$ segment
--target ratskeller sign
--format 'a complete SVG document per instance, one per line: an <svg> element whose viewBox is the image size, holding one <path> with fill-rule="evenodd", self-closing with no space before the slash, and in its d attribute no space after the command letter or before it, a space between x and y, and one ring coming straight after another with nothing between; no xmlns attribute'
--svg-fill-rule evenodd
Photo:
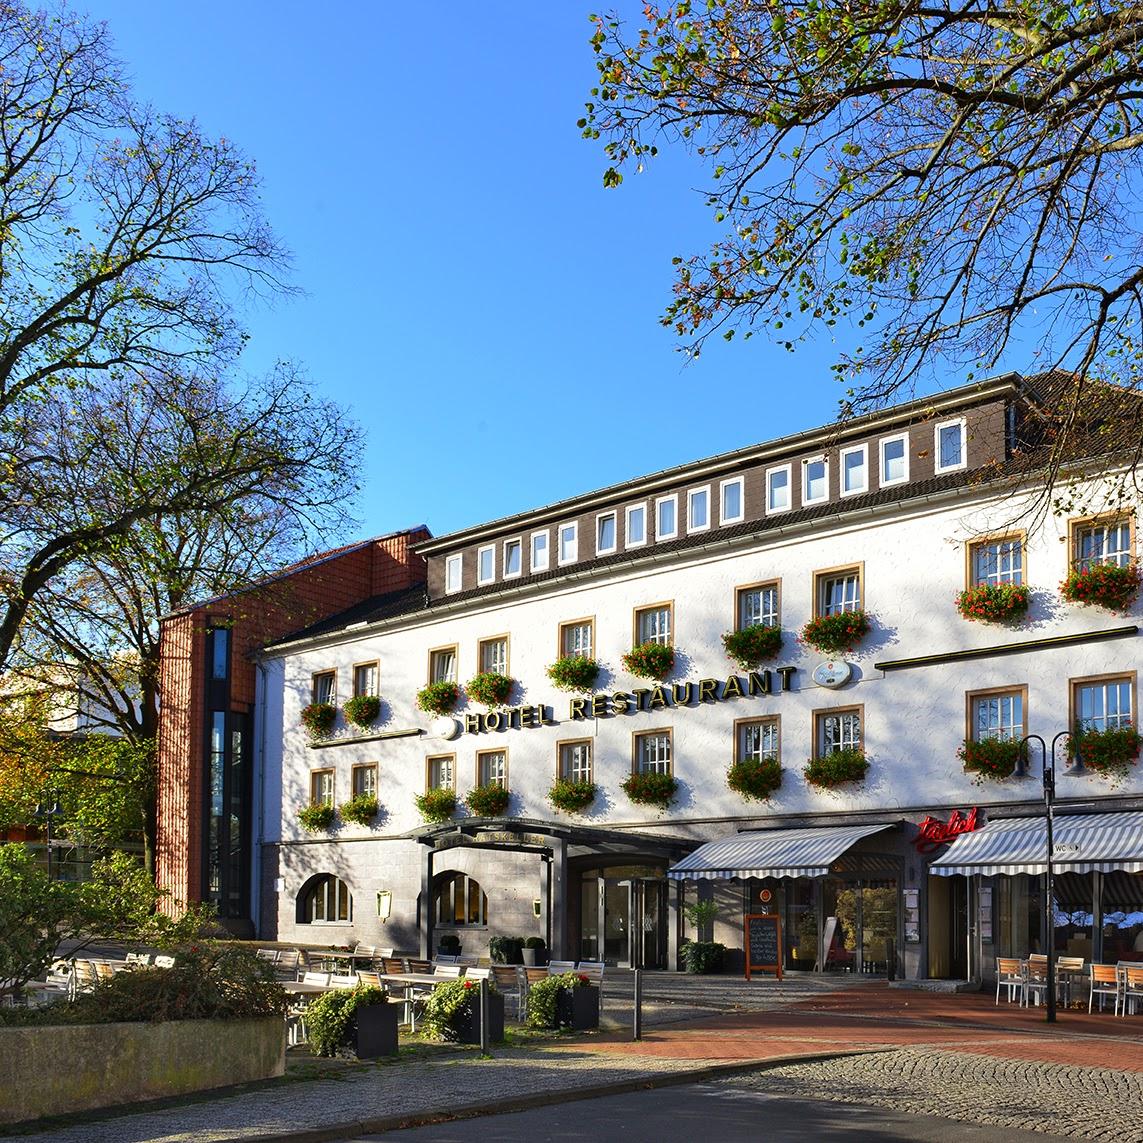
<svg viewBox="0 0 1143 1143"><path fill-rule="evenodd" d="M709 678L693 681L569 699L568 720L574 721L676 707L683 708L701 704L792 690L792 679L799 668L784 666L770 670L752 671L744 678L732 674L724 680ZM509 708L465 715L464 730L469 734L531 728L555 724L552 706L535 705Z"/></svg>

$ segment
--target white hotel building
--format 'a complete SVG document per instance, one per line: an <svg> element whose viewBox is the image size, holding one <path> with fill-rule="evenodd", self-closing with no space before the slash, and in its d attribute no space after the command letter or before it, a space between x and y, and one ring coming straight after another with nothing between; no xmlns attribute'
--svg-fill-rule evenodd
<svg viewBox="0 0 1143 1143"><path fill-rule="evenodd" d="M264 939L368 943L430 953L444 933L457 933L466 953L484 953L493 935L544 936L555 957L677 968L679 942L693 936L680 905L711 896L719 908L711 936L729 947L728 971L742 971L745 915L779 915L784 968L840 968L908 978L977 979L992 975L994 957L1054 946L1102 959L1131 955L1143 922L1143 780L1134 762L1116 777L1071 765L1062 740L1056 754L1056 925L1044 909L1044 805L1038 744L1027 776L973 779L958 754L967 739L1053 737L1077 724L1103 731L1136 719L1140 603L1119 611L1064 600L1059 586L1075 563L1135 561L1136 505L1114 501L1115 476L1087 476L1081 463L1071 514L1037 513L1035 459L1052 380L1008 376L666 471L421 543L427 583L371 600L262 649L254 720L252 913ZM1014 623L968 622L957 609L957 594L979 582L1029 587L1028 613ZM300 714L316 698L339 704L364 690L381 695L381 716L364 731L339 716L330 736L312 741ZM313 800L336 804L374 790L382 808L372 823L307 833L296 815ZM832 657L798 638L814 616L863 610L869 630L851 651ZM748 671L726 657L722 634L757 623L781 627L781 650ZM869 764L864 778L825 789L806 781L806 764L842 748L860 748ZM726 784L731 764L764 757L781 763L782 785L764 800L747 800ZM621 656L643 641L671 645L675 663L661 685L625 671ZM546 668L572 652L600 662L593 691L574 695L553 685ZM668 772L677 784L666 810L631 802L622 783L635 771ZM547 795L558 775L594 781L597 796L582 814L555 811ZM466 680L491 669L515 681L503 710L494 713L465 695ZM425 823L414 799L436 786L455 788L459 810L446 823ZM463 802L475 785L504 784L510 805L497 817L466 815ZM444 718L421 712L417 692L440 679L460 684L460 703ZM924 837L920 823L959 815L977 828L944 845ZM1101 443L1089 471L1113 468L1117 456Z"/></svg>

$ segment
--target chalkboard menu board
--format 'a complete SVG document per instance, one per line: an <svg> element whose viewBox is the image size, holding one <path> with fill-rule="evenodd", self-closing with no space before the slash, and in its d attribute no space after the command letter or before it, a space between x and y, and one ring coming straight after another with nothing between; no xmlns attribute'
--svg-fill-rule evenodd
<svg viewBox="0 0 1143 1143"><path fill-rule="evenodd" d="M746 978L750 980L753 971L773 971L779 981L782 977L781 963L782 959L781 922L778 914L751 914L744 917L746 964Z"/></svg>

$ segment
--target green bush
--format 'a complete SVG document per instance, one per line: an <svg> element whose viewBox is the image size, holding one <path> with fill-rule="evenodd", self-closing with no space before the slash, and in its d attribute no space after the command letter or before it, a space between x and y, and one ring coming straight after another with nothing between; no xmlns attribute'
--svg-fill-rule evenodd
<svg viewBox="0 0 1143 1143"><path fill-rule="evenodd" d="M430 714L438 715L444 715L452 711L459 699L459 688L455 682L447 681L439 681L430 684L418 691L416 698L416 704L420 710Z"/></svg>
<svg viewBox="0 0 1143 1143"><path fill-rule="evenodd" d="M674 664L674 651L671 646L658 643L643 643L635 646L622 656L622 664L627 671L636 676L660 681L668 675Z"/></svg>
<svg viewBox="0 0 1143 1143"><path fill-rule="evenodd" d="M863 751L855 746L834 751L810 760L803 772L807 782L821 788L832 788L845 783L860 781L865 777L869 763Z"/></svg>
<svg viewBox="0 0 1143 1143"><path fill-rule="evenodd" d="M778 760L771 758L745 760L735 763L727 770L727 786L748 800L765 800L781 787L782 779L782 769Z"/></svg>
<svg viewBox="0 0 1143 1143"><path fill-rule="evenodd" d="M376 817L380 809L378 800L375 795L362 793L355 796L341 805L340 810L341 817L346 821L365 826L370 825Z"/></svg>
<svg viewBox="0 0 1143 1143"><path fill-rule="evenodd" d="M780 627L773 625L752 625L735 631L722 634L722 642L727 655L743 670L749 670L757 666L761 661L774 657L782 647L783 635Z"/></svg>
<svg viewBox="0 0 1143 1143"><path fill-rule="evenodd" d="M725 946L719 942L709 941L686 941L680 947L680 952L686 972L690 974L710 974L722 971L724 964Z"/></svg>
<svg viewBox="0 0 1143 1143"><path fill-rule="evenodd" d="M489 939L489 955L493 963L506 964L522 964L521 950L525 944L521 937L496 936Z"/></svg>
<svg viewBox="0 0 1143 1143"><path fill-rule="evenodd" d="M312 833L327 832L332 828L335 820L336 812L335 808L331 803L322 802L305 805L299 808L297 816L300 823L307 832Z"/></svg>
<svg viewBox="0 0 1143 1143"><path fill-rule="evenodd" d="M637 804L650 805L666 810L670 805L677 791L677 781L672 775L656 771L632 773L622 784L622 788L632 802Z"/></svg>
<svg viewBox="0 0 1143 1143"><path fill-rule="evenodd" d="M478 817L493 817L501 815L507 811L510 801L510 793L505 787L493 782L474 787L466 797L466 803L473 814Z"/></svg>
<svg viewBox="0 0 1143 1143"><path fill-rule="evenodd" d="M435 987L426 1002L422 1026L427 1036L446 1042L457 1042L478 1025L479 989L477 981L461 978ZM497 991L492 981L488 981L489 992Z"/></svg>
<svg viewBox="0 0 1143 1143"><path fill-rule="evenodd" d="M864 610L856 610L815 617L802 627L801 638L802 642L825 654L840 654L852 650L868 632L870 625L870 618Z"/></svg>
<svg viewBox="0 0 1143 1143"><path fill-rule="evenodd" d="M567 691L592 691L601 668L597 660L584 656L572 655L562 657L547 668L547 676L557 688Z"/></svg>
<svg viewBox="0 0 1143 1143"><path fill-rule="evenodd" d="M373 695L364 694L355 696L346 701L343 707L343 712L348 722L360 728L368 728L376 721L380 714L381 702L380 697Z"/></svg>
<svg viewBox="0 0 1143 1143"><path fill-rule="evenodd" d="M446 787L432 788L423 794L415 796L415 805L426 822L441 824L451 819L457 808L457 801L455 793L452 789Z"/></svg>
<svg viewBox="0 0 1143 1143"><path fill-rule="evenodd" d="M310 703L301 710L301 722L311 736L317 738L328 737L336 719L337 709L332 703Z"/></svg>
<svg viewBox="0 0 1143 1143"><path fill-rule="evenodd" d="M555 809L571 814L580 813L586 809L594 802L597 792L597 788L594 782L560 778L554 782L548 793L548 800Z"/></svg>
<svg viewBox="0 0 1143 1143"><path fill-rule="evenodd" d="M1111 611L1126 612L1134 602L1139 592L1142 577L1138 565L1132 564L1123 567L1109 563L1094 563L1083 569L1072 569L1067 578L1060 586L1062 596L1069 601L1100 606Z"/></svg>
<svg viewBox="0 0 1143 1143"><path fill-rule="evenodd" d="M312 1051L319 1056L333 1057L344 1053L354 1042L356 1031L356 1012L358 1008L388 1003L388 997L383 989L359 984L352 989L336 989L320 995L306 1009L305 1020Z"/></svg>
<svg viewBox="0 0 1143 1143"><path fill-rule="evenodd" d="M544 1029L553 1029L559 1026L557 1012L558 993L562 990L590 986L590 981L587 976L573 972L566 972L558 975L551 975L531 985L528 991L528 996L526 1024L530 1027Z"/></svg>
<svg viewBox="0 0 1143 1143"><path fill-rule="evenodd" d="M480 672L466 683L466 692L471 699L488 707L497 707L506 703L511 693L513 682L512 678L496 672Z"/></svg>
<svg viewBox="0 0 1143 1143"><path fill-rule="evenodd" d="M1030 595L1028 586L1008 583L994 584L976 584L959 593L955 601L958 612L966 620L997 623L1014 623L1023 618L1029 607Z"/></svg>

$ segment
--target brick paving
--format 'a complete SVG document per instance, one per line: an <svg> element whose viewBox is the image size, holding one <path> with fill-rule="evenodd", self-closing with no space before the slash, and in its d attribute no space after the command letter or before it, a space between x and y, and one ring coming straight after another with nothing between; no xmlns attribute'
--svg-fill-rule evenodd
<svg viewBox="0 0 1143 1143"><path fill-rule="evenodd" d="M994 1004L991 994L940 994L895 989L867 980L744 981L663 976L647 980L644 1040L630 1041L630 981L619 977L606 993L605 1031L531 1047L497 1051L491 1060L461 1053L423 1061L354 1066L323 1078L210 1096L174 1107L146 1110L38 1132L31 1138L55 1143L179 1143L282 1138L309 1130L362 1134L384 1120L430 1113L470 1113L537 1092L550 1103L610 1084L677 1082L715 1067L762 1067L748 1083L784 1085L782 1092L862 1102L903 1110L1093 1138L1131 1139L1143 1105L1143 1019L1061 1010L1057 1025L1046 1025L1043 1009ZM983 1100L998 1118L982 1120ZM836 1057L800 1064L797 1057Z"/></svg>

